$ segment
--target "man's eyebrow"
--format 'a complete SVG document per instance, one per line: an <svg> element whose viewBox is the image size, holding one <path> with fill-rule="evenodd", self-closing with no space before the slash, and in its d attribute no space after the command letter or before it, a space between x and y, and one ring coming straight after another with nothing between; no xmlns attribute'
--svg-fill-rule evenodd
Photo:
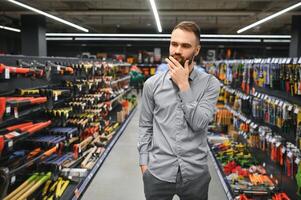
<svg viewBox="0 0 301 200"><path fill-rule="evenodd" d="M171 43L176 43L182 45L188 45L192 46L192 44L188 43L184 42L186 43L182 43L175 41L171 41Z"/></svg>

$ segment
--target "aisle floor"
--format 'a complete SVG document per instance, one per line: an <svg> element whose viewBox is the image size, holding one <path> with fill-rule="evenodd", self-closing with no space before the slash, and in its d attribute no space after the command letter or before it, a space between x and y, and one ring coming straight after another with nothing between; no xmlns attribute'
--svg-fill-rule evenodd
<svg viewBox="0 0 301 200"><path fill-rule="evenodd" d="M84 200L120 200L118 199L127 200L144 200L142 176L138 164L138 154L136 146L137 142L138 118L139 120L140 109L138 105L137 110L124 132L119 139L95 176L82 198ZM227 198L209 155L208 163L212 179L210 184L209 193L209 200L226 200ZM180 200L175 196L173 200Z"/></svg>

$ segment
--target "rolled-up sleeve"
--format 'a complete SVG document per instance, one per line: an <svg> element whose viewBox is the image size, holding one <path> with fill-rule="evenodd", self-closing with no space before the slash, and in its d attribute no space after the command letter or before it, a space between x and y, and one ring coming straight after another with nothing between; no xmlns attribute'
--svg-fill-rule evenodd
<svg viewBox="0 0 301 200"><path fill-rule="evenodd" d="M203 129L206 129L209 123L210 122L211 122L213 118L213 114L215 113L216 109L216 105L219 94L220 87L220 83L219 82L215 77L211 76L208 81L207 87L204 92L203 95L198 101L194 100L193 95L191 89L188 90L184 92L179 92L180 99L182 100L181 105L182 109L184 113L184 116L187 122L193 131L197 132Z"/></svg>
<svg viewBox="0 0 301 200"><path fill-rule="evenodd" d="M147 165L148 163L148 154L150 145L152 140L153 132L153 114L154 106L153 89L151 79L148 79L145 83L144 85L141 103L141 110L139 122L138 144L139 145L137 145L140 157L139 160L139 164L142 165Z"/></svg>

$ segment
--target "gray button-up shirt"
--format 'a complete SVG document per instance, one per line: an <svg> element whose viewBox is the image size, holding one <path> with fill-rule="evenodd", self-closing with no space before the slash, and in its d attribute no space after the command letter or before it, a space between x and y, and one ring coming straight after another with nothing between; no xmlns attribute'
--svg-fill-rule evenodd
<svg viewBox="0 0 301 200"><path fill-rule="evenodd" d="M138 148L140 156L140 165L147 165L150 173L161 180L169 182L176 182L176 178L179 167L184 181L192 180L202 175L207 167L207 131L208 123L212 120L215 110L215 106L219 95L220 83L215 77L209 74L199 72L194 69L189 75L190 90L181 93L178 88L171 78L168 72L158 74L149 78L144 85L139 125Z"/></svg>

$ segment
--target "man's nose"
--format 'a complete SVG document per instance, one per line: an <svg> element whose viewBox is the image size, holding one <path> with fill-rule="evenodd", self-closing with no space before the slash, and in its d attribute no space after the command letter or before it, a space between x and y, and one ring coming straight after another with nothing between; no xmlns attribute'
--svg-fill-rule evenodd
<svg viewBox="0 0 301 200"><path fill-rule="evenodd" d="M176 47L175 52L177 54L181 54L182 53L182 49L180 45Z"/></svg>

